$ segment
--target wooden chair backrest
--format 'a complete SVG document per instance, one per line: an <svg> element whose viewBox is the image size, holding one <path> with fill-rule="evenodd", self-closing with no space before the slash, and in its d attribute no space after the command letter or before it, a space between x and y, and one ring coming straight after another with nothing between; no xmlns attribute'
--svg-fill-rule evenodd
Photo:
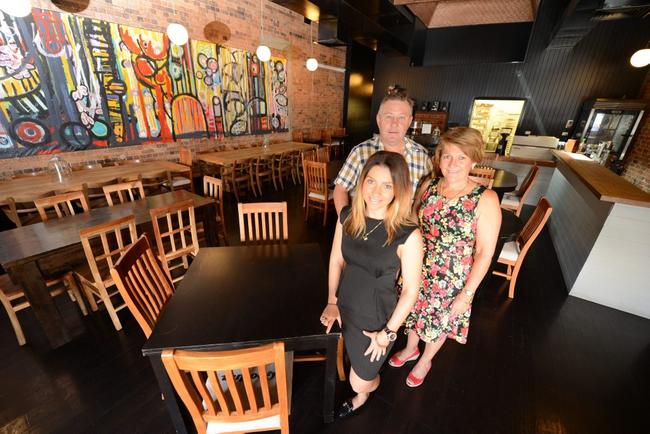
<svg viewBox="0 0 650 434"><path fill-rule="evenodd" d="M321 136L323 143L328 143L328 144L332 142L331 131L330 129L322 129L321 132Z"/></svg>
<svg viewBox="0 0 650 434"><path fill-rule="evenodd" d="M150 336L160 314L166 303L173 294L174 288L171 281L152 251L146 235L142 234L138 240L126 249L110 271L113 280L126 304L142 329L146 337Z"/></svg>
<svg viewBox="0 0 650 434"><path fill-rule="evenodd" d="M520 201L523 201L529 192L539 172L539 168L537 165L533 165L527 175L524 179L519 189L518 190L517 194L520 198Z"/></svg>
<svg viewBox="0 0 650 434"><path fill-rule="evenodd" d="M197 255L199 248L194 208L194 203L191 199L167 206L153 209L150 210L150 215L156 239L158 253L161 257L162 264L169 277L171 278L171 272L169 268L169 262L177 258L183 257L185 258L189 255Z"/></svg>
<svg viewBox="0 0 650 434"><path fill-rule="evenodd" d="M83 191L76 191L58 195L41 198L35 200L34 203L43 221L47 221L49 218L47 211L50 207L55 210L57 218L61 218L70 215L76 215L74 204L78 200L85 213L90 209L86 196Z"/></svg>
<svg viewBox="0 0 650 434"><path fill-rule="evenodd" d="M476 165L470 172L470 176L472 176L482 178L492 179L494 178L496 173L496 169L492 167L486 166L480 166Z"/></svg>
<svg viewBox="0 0 650 434"><path fill-rule="evenodd" d="M310 139L315 140L322 140L322 130L318 129L314 129L312 128L309 132L308 134Z"/></svg>
<svg viewBox="0 0 650 434"><path fill-rule="evenodd" d="M326 198L328 197L327 167L326 163L310 161L305 161L304 165L305 181L305 189L307 190L307 194L312 193L316 193Z"/></svg>
<svg viewBox="0 0 650 434"><path fill-rule="evenodd" d="M324 163L326 163L330 161L330 150L328 147L322 146L324 147L320 147L315 150L316 154L316 161Z"/></svg>
<svg viewBox="0 0 650 434"><path fill-rule="evenodd" d="M94 226L81 229L80 234L81 243L95 284L106 287L111 285L110 270L114 265L122 254L131 245L137 240L137 233L135 219L134 215L129 215Z"/></svg>
<svg viewBox="0 0 650 434"><path fill-rule="evenodd" d="M287 202L269 202L267 203L239 203L238 206L240 233L240 240L242 244L267 243L275 243L288 240L288 227Z"/></svg>
<svg viewBox="0 0 650 434"><path fill-rule="evenodd" d="M541 197L535 209L516 238L520 248L520 256L527 251L529 247L534 241L541 231L552 212L552 207L549 201L545 197Z"/></svg>
<svg viewBox="0 0 650 434"><path fill-rule="evenodd" d="M35 223L41 220L40 214L33 200L21 199L16 199L12 197L7 197L4 201L0 201L0 209L5 212L6 216L18 227L21 227L26 224ZM44 196L46 197L51 195L51 191Z"/></svg>
<svg viewBox="0 0 650 434"><path fill-rule="evenodd" d="M199 434L205 433L209 422L232 423L256 420L279 415L281 433L288 433L289 404L284 346L281 341L262 346L228 351L190 351L167 349L161 355L163 364L176 391L187 408ZM267 372L271 363L275 364L275 374L276 386L271 388L268 381ZM219 378L225 378L227 388L221 385ZM234 379L241 374L242 381L238 382Z"/></svg>
<svg viewBox="0 0 650 434"><path fill-rule="evenodd" d="M78 166L71 167L73 171L90 170L104 167L101 163L90 163L92 164L87 164L79 166Z"/></svg>
<svg viewBox="0 0 650 434"><path fill-rule="evenodd" d="M185 147L181 147L179 151L179 163L186 166L190 166L191 168L193 161L192 154L191 150Z"/></svg>
<svg viewBox="0 0 650 434"><path fill-rule="evenodd" d="M135 181L124 182L116 184L108 185L102 187L109 207L114 205L113 198L113 193L115 193L119 199L119 203L124 203L128 201L133 201L144 198L145 194L142 181L139 180ZM139 194L139 198L133 193L137 191Z"/></svg>
<svg viewBox="0 0 650 434"><path fill-rule="evenodd" d="M302 152L301 155L303 166L305 161L316 161L316 151L312 149L312 150Z"/></svg>
<svg viewBox="0 0 650 434"><path fill-rule="evenodd" d="M303 142L304 139L302 131L293 130L292 133L292 141L297 142Z"/></svg>
<svg viewBox="0 0 650 434"><path fill-rule="evenodd" d="M224 216L223 205L223 182L221 179L215 178L204 174L203 181L203 194L208 197L215 199L219 208L219 214L222 220Z"/></svg>
<svg viewBox="0 0 650 434"><path fill-rule="evenodd" d="M332 135L340 136L344 136L346 133L346 128L342 127L340 128L334 128L332 131Z"/></svg>

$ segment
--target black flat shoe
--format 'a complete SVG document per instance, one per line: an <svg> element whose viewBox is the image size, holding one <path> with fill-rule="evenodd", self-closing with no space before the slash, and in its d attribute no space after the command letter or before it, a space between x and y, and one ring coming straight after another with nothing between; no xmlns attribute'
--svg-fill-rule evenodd
<svg viewBox="0 0 650 434"><path fill-rule="evenodd" d="M354 414L355 414L355 410L353 407L352 398L345 400L339 409L337 413L337 418L341 419L344 418L348 417Z"/></svg>

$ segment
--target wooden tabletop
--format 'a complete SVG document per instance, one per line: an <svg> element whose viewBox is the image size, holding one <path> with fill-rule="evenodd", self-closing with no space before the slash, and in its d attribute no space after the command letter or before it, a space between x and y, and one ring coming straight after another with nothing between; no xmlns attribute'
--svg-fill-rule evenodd
<svg viewBox="0 0 650 434"><path fill-rule="evenodd" d="M234 150L205 153L198 154L198 159L213 164L220 165L231 164L237 161L258 157L264 155L271 155L284 152L297 151L303 151L313 149L317 147L316 145L299 142L282 142L270 144L268 150L265 151L261 146Z"/></svg>
<svg viewBox="0 0 650 434"><path fill-rule="evenodd" d="M573 154L562 151L551 151L555 156L576 174L584 184L599 200L608 202L619 203L644 207L650 207L650 194L645 192L603 166L591 160L578 159L574 158Z"/></svg>
<svg viewBox="0 0 650 434"><path fill-rule="evenodd" d="M336 377L336 344L340 332L337 326L328 335L318 319L327 302L327 275L319 244L285 244L207 248L201 248L173 295L166 305L142 350L144 355L150 356L152 363L162 369L160 354L164 348L222 350L246 347L282 340L287 351L327 349L327 357L323 403L323 415L328 422L332 420ZM178 432L184 432L182 418L171 401L167 403ZM173 399L174 392L165 390L168 385L167 376L157 376L164 395Z"/></svg>
<svg viewBox="0 0 650 434"><path fill-rule="evenodd" d="M150 221L149 209L170 205L184 200L193 199L196 208L213 203L212 199L199 196L184 190L179 190L173 192L147 197L141 200L116 205L112 207L105 207L93 209L87 212L61 218L33 224L6 231L0 232L0 263L3 267L7 268L17 264L35 260L58 250L80 243L79 230L125 216L134 214L137 226Z"/></svg>
<svg viewBox="0 0 650 434"><path fill-rule="evenodd" d="M56 190L81 190L83 183L100 183L119 178L136 177L140 175L147 177L158 176L166 171L177 172L188 172L190 168L180 164L169 161L150 161L144 162L73 171L62 183L57 182L52 174L45 174L18 178L0 182L0 201L12 196L17 201L28 201L45 195Z"/></svg>

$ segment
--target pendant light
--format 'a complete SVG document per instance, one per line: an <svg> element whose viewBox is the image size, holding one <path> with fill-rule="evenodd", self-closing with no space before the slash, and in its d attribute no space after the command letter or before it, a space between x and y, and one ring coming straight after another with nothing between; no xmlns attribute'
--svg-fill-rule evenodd
<svg viewBox="0 0 650 434"><path fill-rule="evenodd" d="M310 21L310 43L311 57L308 58L305 65L308 70L312 72L316 71L318 68L318 63L317 59L313 57L313 42L312 25L312 21Z"/></svg>
<svg viewBox="0 0 650 434"><path fill-rule="evenodd" d="M270 48L262 43L263 39L263 0L260 0L260 44L256 50L256 55L259 61L264 62L269 61L271 57L271 52Z"/></svg>
<svg viewBox="0 0 650 434"><path fill-rule="evenodd" d="M186 44L188 40L188 32L186 28L182 24L174 23L170 23L167 28L167 34L171 42L176 45L181 46Z"/></svg>
<svg viewBox="0 0 650 434"><path fill-rule="evenodd" d="M1 0L0 11L14 17L25 17L31 14L32 5L30 0Z"/></svg>
<svg viewBox="0 0 650 434"><path fill-rule="evenodd" d="M637 68L641 68L646 66L650 64L650 49L646 48L645 49L641 49L637 51L631 56L630 61L631 65Z"/></svg>

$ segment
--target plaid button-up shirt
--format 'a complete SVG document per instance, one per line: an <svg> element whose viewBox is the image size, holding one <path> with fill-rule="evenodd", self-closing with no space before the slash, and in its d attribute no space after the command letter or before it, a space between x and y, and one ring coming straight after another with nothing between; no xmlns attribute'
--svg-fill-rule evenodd
<svg viewBox="0 0 650 434"><path fill-rule="evenodd" d="M346 160L334 182L342 186L349 192L355 187L357 183L362 170L367 160L375 153L384 149L379 139L379 135L375 135L372 139L365 141L353 148ZM410 174L413 190L415 192L420 181L420 179L430 174L433 169L433 165L432 161L424 147L405 137L405 150L404 155Z"/></svg>

